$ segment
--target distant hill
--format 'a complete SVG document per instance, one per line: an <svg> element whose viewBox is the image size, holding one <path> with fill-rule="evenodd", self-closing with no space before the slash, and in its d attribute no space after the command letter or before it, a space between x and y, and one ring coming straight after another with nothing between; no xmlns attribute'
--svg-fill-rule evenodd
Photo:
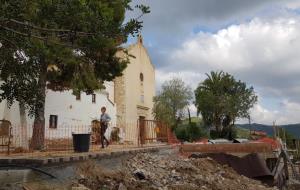
<svg viewBox="0 0 300 190"><path fill-rule="evenodd" d="M298 139L300 139L300 124L290 124L288 125L284 125L280 127L282 127L288 132L292 135Z"/></svg>
<svg viewBox="0 0 300 190"><path fill-rule="evenodd" d="M254 124L248 125L250 124L236 124L236 126L242 128L250 130L250 129L253 130L262 131L266 132L269 136L273 136L274 130L273 132L273 127L269 125L267 125L252 123ZM280 125L279 126L279 127L284 128L287 132L295 137L295 138L300 139L300 123L298 124Z"/></svg>

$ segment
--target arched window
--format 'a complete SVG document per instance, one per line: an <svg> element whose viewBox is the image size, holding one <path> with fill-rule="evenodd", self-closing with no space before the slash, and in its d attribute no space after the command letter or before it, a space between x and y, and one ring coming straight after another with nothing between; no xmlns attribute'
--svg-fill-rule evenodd
<svg viewBox="0 0 300 190"><path fill-rule="evenodd" d="M140 73L140 81L143 82L144 81L144 77L143 73Z"/></svg>

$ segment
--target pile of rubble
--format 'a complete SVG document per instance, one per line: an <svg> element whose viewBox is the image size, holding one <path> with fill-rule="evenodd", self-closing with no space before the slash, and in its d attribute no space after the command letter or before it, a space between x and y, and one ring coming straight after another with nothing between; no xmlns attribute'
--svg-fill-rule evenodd
<svg viewBox="0 0 300 190"><path fill-rule="evenodd" d="M232 168L220 165L210 158L188 159L177 157L172 154L168 155L159 155L144 153L135 155L135 156L125 161L124 166L120 171L107 171L92 163L87 163L81 166L79 169L81 176L79 184L93 190L103 189L120 190L136 190L140 189L149 190L199 190L222 190L226 189L231 190L236 190L240 189L247 190L266 190L277 189L267 187L259 182L237 174Z"/></svg>

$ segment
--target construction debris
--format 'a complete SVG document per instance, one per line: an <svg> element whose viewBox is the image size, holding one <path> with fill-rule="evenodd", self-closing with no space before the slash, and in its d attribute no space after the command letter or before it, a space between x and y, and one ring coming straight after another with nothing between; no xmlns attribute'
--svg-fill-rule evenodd
<svg viewBox="0 0 300 190"><path fill-rule="evenodd" d="M115 190L138 190L142 189L147 190L223 190L236 190L240 189L245 190L265 190L278 189L275 187L267 187L260 182L253 180L241 175L237 174L233 169L226 165L222 166L210 158L201 158L197 159L193 158L188 159L179 157L173 154L165 155L159 155L144 153L133 156L125 161L123 168L119 171L108 171L98 166L94 162L85 163L79 167L79 171L81 175L81 179L79 179L78 183L92 190L104 189Z"/></svg>

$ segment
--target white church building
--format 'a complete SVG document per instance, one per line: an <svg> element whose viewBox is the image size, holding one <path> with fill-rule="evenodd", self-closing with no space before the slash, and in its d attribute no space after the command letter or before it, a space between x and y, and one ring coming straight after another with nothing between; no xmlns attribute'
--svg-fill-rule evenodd
<svg viewBox="0 0 300 190"><path fill-rule="evenodd" d="M144 48L142 37L138 37L137 42L128 47L129 54L134 55L135 58L130 57L130 63L123 73L122 77L116 78L116 80L111 82L105 82L105 89L96 91L91 95L87 95L83 93L78 96L73 95L72 91L56 92L48 90L46 94L45 115L45 137L51 133L51 137L62 138L71 137L73 132L91 132L92 120L99 120L100 114L100 109L103 105L107 108L107 112L112 118L109 131L114 127L119 127L125 139L133 141L137 138L136 120L140 118L151 120L152 118L153 97L155 94L155 70L145 47ZM14 103L9 109L5 100L0 103L0 119L10 121L13 128L13 138L18 140L16 146L27 146L29 140L32 132L33 118L28 117L27 114L23 115L18 103ZM67 133L64 131L71 126L80 126L80 131L72 131L72 129ZM126 123L132 123L131 130ZM132 136L133 132L136 135ZM126 132L131 134L126 134Z"/></svg>
<svg viewBox="0 0 300 190"><path fill-rule="evenodd" d="M105 106L108 112L112 119L112 123L115 123L116 119L116 106L114 103L114 82L106 82L105 85L106 88L91 95L86 95L85 93L81 93L79 97L72 94L72 91L56 92L47 89L46 98L45 111L45 115L46 127L55 129L57 126L74 125L86 125L91 124L92 120L99 119L100 115L100 107ZM25 115L25 120L21 118L23 117L20 113L20 108L18 103L14 103L9 109L5 101L2 101L0 104L1 119L11 121L12 126L33 125L33 119Z"/></svg>

